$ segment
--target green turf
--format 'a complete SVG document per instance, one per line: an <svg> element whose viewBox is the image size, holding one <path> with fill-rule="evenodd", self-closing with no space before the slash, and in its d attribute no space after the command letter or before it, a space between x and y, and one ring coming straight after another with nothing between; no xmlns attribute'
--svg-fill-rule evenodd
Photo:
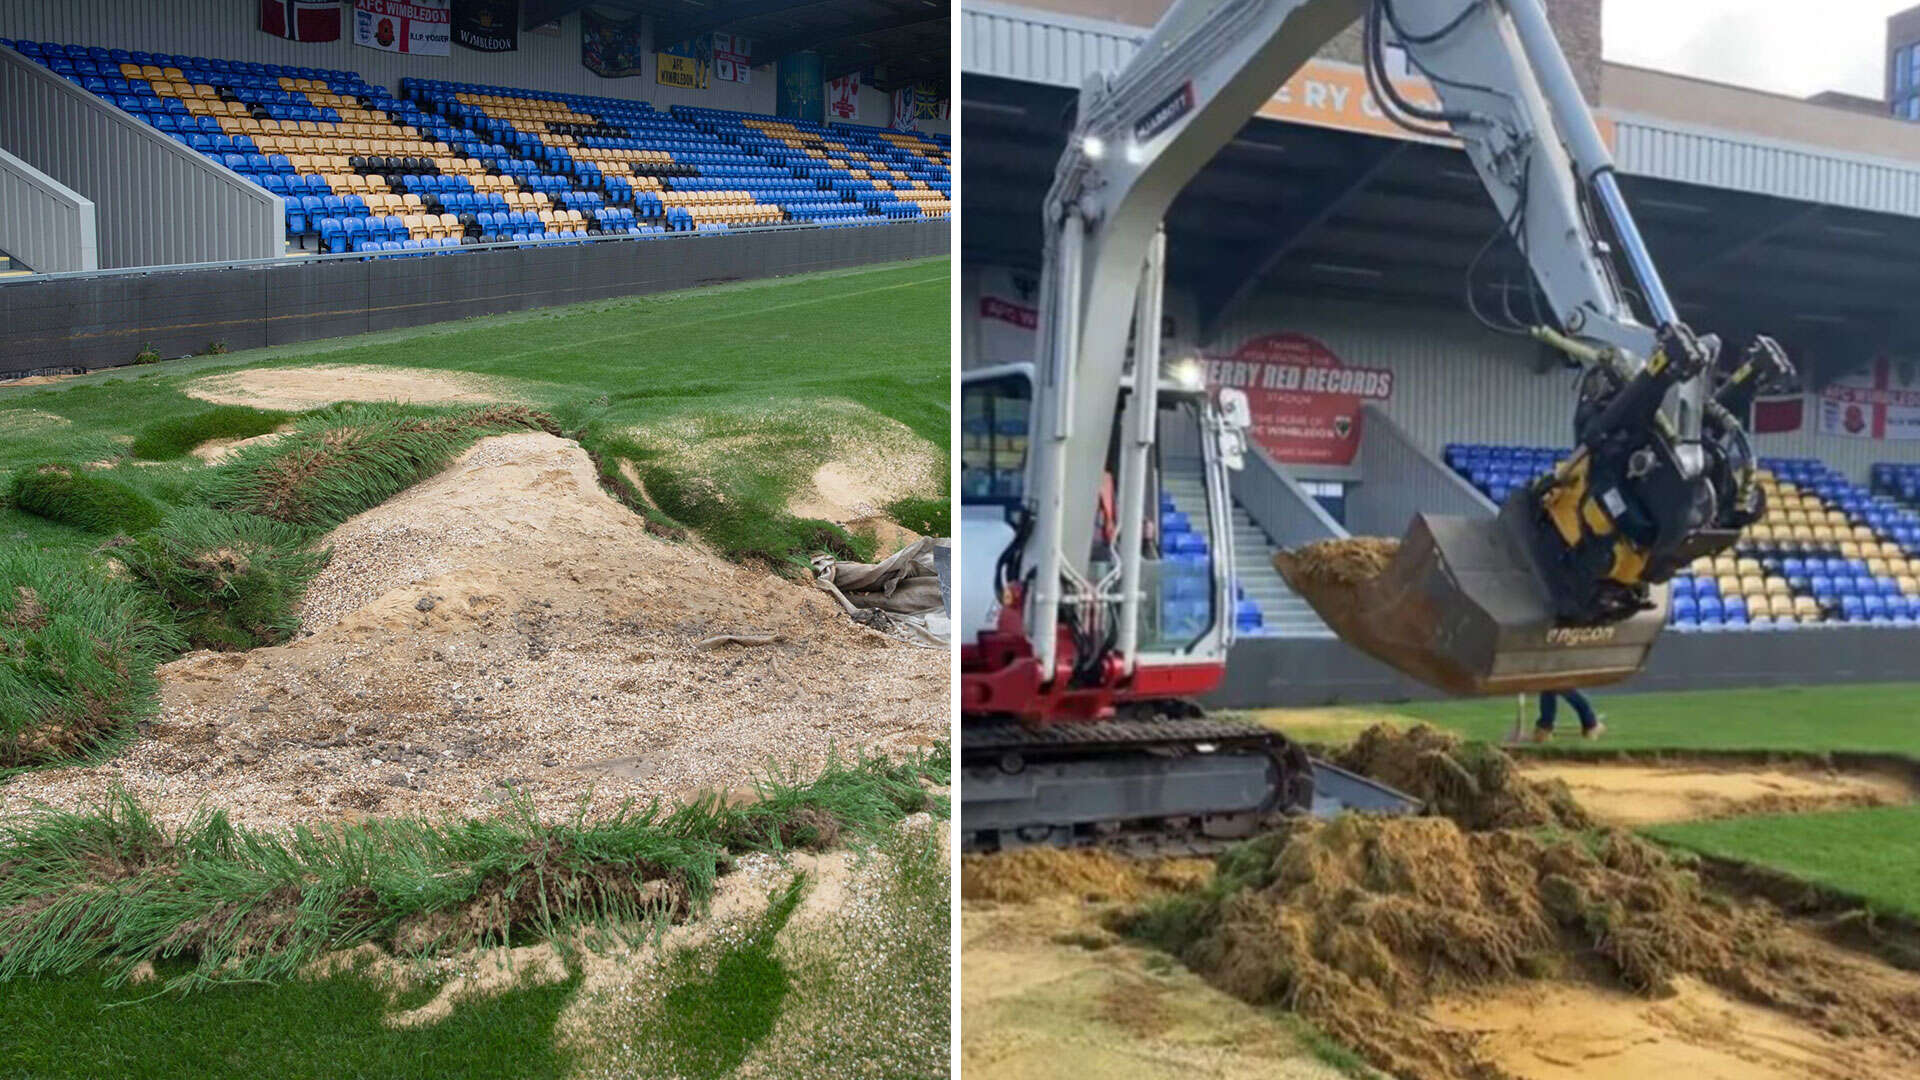
<svg viewBox="0 0 1920 1080"><path fill-rule="evenodd" d="M1920 685L1912 682L1633 694L1595 690L1588 695L1596 710L1605 715L1608 731L1603 739L1590 743L1577 738L1577 720L1563 703L1560 711L1560 736L1550 746L1572 752L1633 749L1752 750L1816 753L1839 751L1894 753L1920 758ZM1510 697L1377 706L1378 711L1433 723L1485 742L1505 739L1513 724L1516 700ZM1311 710L1297 713L1304 733L1318 729ZM1527 725L1531 726L1537 702L1529 695Z"/></svg>
<svg viewBox="0 0 1920 1080"><path fill-rule="evenodd" d="M775 942L796 909L807 881L799 875L770 902L768 909L740 940L723 940L712 947L685 949L675 955L663 977L672 982L648 1036L669 1060L672 1076L718 1078L732 1074L758 1044L771 1033L793 984L786 966L774 953Z"/></svg>
<svg viewBox="0 0 1920 1080"><path fill-rule="evenodd" d="M569 1074L575 1063L554 1036L555 1021L575 990L575 982L517 989L464 1001L444 1021L428 1026L395 1029L382 1022L390 1004L381 988L357 975L281 984L220 987L191 997L157 996L147 987L110 987L91 974L0 983L0 1075L13 1080L170 1080L254 1080L263 1076L301 1080L394 1080L401 1077L459 1077L465 1080L556 1080Z"/></svg>
<svg viewBox="0 0 1920 1080"><path fill-rule="evenodd" d="M582 427L611 434L684 423L820 411L822 401L841 400L902 424L945 460L949 425L948 260L932 259L632 298L179 361L18 390L0 387L0 472L51 459L98 463L126 457L126 436L174 424L189 430L164 442L175 446L193 436L209 406L180 390L193 377L245 367L340 363L426 367L496 376L515 394ZM819 531L781 524L786 496L821 463L822 446L771 438L737 448L708 479L739 511L714 519L715 541L724 549L750 554L760 546L819 541ZM77 551L90 545L85 536L0 504L0 541ZM110 476L139 489L151 481L126 475L150 470L121 468ZM756 513L780 525L772 533L753 522ZM754 534L734 543L733 529Z"/></svg>
<svg viewBox="0 0 1920 1080"><path fill-rule="evenodd" d="M216 439L242 439L267 434L292 419L292 414L232 405L219 405L188 415L157 420L143 428L128 447L133 458L144 460L167 460L182 457L204 443Z"/></svg>
<svg viewBox="0 0 1920 1080"><path fill-rule="evenodd" d="M1880 910L1920 920L1920 807L1890 807L1806 814L1772 815L1650 826L1643 831L1652 838L1701 853L1763 866L1860 900Z"/></svg>

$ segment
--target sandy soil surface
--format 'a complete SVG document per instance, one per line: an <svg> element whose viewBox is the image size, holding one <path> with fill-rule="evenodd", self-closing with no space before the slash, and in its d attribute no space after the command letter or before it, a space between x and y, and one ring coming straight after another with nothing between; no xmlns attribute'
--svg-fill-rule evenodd
<svg viewBox="0 0 1920 1080"><path fill-rule="evenodd" d="M0 380L0 390L16 387L30 387L51 384L79 377L87 373L68 373L62 374L31 376L7 380Z"/></svg>
<svg viewBox="0 0 1920 1080"><path fill-rule="evenodd" d="M1673 996L1654 999L1584 984L1530 983L1472 997L1444 1001L1429 1009L1429 1016L1441 1026L1478 1035L1482 1051L1497 1064L1529 1080L1635 1080L1683 1076L1693 1080L1851 1080L1859 1077L1920 1077L1920 1063L1903 1059L1899 1051L1871 1038L1839 1039L1775 1010L1748 1004L1697 980L1678 978Z"/></svg>
<svg viewBox="0 0 1920 1080"><path fill-rule="evenodd" d="M1690 764L1662 765L1522 760L1522 772L1534 779L1558 779L1569 785L1577 802L1600 822L1627 827L1708 818L1904 804L1914 801L1914 789L1908 780L1891 774L1834 772L1809 768Z"/></svg>
<svg viewBox="0 0 1920 1080"><path fill-rule="evenodd" d="M9 429L16 431L41 431L67 425L71 422L66 418L55 414L38 410L24 409L12 409L0 414L0 434Z"/></svg>
<svg viewBox="0 0 1920 1080"><path fill-rule="evenodd" d="M273 443L284 437L287 427L278 431L246 438L213 439L203 443L193 449L190 453L201 462L210 465L219 463L248 447Z"/></svg>
<svg viewBox="0 0 1920 1080"><path fill-rule="evenodd" d="M1208 986L1200 977L1159 955L1121 941L1098 925L1099 908L1075 898L1052 897L1025 904L963 902L960 927L963 950L961 1064L965 1076L985 1080L1105 1080L1337 1080L1342 1074L1311 1056L1282 1022Z"/></svg>
<svg viewBox="0 0 1920 1080"><path fill-rule="evenodd" d="M181 821L204 803L258 825L392 813L484 812L523 792L546 815L569 813L591 789L605 806L627 796L673 796L742 786L770 765L816 768L832 750L902 752L935 744L947 732L948 666L944 653L903 644L848 622L824 593L657 539L598 487L589 457L570 441L534 432L483 439L442 474L343 524L328 537L335 556L309 590L302 634L287 645L239 654L194 653L162 668L162 712L127 751L107 763L28 774L0 787L0 813L21 813L37 800L71 808L96 801L114 785L124 786L168 821ZM764 647L695 647L709 636L729 633L777 635Z"/></svg>
<svg viewBox="0 0 1920 1080"><path fill-rule="evenodd" d="M188 395L217 404L241 405L264 409L305 410L340 401L391 401L422 404L482 404L516 400L503 381L460 372L365 365L319 365L302 367L248 369L203 377L181 387Z"/></svg>

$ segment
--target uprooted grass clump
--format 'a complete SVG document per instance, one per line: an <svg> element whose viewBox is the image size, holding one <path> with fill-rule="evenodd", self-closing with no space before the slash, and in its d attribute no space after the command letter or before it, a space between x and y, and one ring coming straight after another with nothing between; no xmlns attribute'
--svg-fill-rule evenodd
<svg viewBox="0 0 1920 1080"><path fill-rule="evenodd" d="M12 475L7 490L7 500L17 509L90 532L110 535L136 533L157 525L164 515L161 506L130 486L72 463L46 463L18 468Z"/></svg>
<svg viewBox="0 0 1920 1080"><path fill-rule="evenodd" d="M149 424L138 433L128 449L134 459L157 461L178 459L207 442L218 439L246 439L270 433L294 418L290 413L232 405L218 405L188 415L165 418Z"/></svg>
<svg viewBox="0 0 1920 1080"><path fill-rule="evenodd" d="M1513 759L1495 746L1465 740L1453 733L1419 723L1406 729L1376 723L1335 756L1335 763L1421 799L1429 811L1455 820L1468 829L1551 827L1586 829L1595 825L1561 780L1535 780L1520 774Z"/></svg>
<svg viewBox="0 0 1920 1080"><path fill-rule="evenodd" d="M1208 893L1135 920L1131 929L1174 949L1215 985L1248 1001L1288 1008L1364 1054L1377 1067L1410 1080L1465 1080L1509 1075L1481 1054L1473 1035L1428 1024L1419 1015L1438 994L1521 979L1557 976L1595 979L1652 996L1668 993L1676 976L1692 976L1746 999L1768 1005L1839 1036L1876 1036L1920 1053L1916 994L1863 985L1854 974L1791 934L1770 908L1727 900L1705 890L1696 876L1656 847L1624 832L1570 833L1550 830L1469 832L1447 818L1372 819L1349 815L1331 822L1303 822L1233 852L1236 867Z"/></svg>
<svg viewBox="0 0 1920 1080"><path fill-rule="evenodd" d="M667 515L694 528L719 548L724 556L737 561L758 560L772 565L799 564L811 553L828 552L844 562L873 562L878 547L873 537L856 536L833 522L799 517L769 507L766 501L733 500L709 477L679 472L667 466L647 465L639 469L649 495Z"/></svg>
<svg viewBox="0 0 1920 1080"><path fill-rule="evenodd" d="M1337 758L1338 763L1420 796L1438 816L1387 818L1347 815L1331 821L1301 820L1224 853L1206 887L1159 898L1119 918L1120 929L1175 953L1221 988L1252 1003L1289 1008L1393 1075L1416 1080L1479 1080L1510 1075L1481 1054L1473 1034L1429 1024L1420 1017L1426 1003L1449 992L1527 978L1587 979L1649 995L1669 994L1677 977L1689 976L1841 1036L1872 1035L1920 1054L1920 993L1863 985L1852 972L1789 931L1771 907L1712 894L1687 864L1628 832L1596 829L1563 790L1519 778L1504 752L1422 726L1405 731L1376 725Z"/></svg>
<svg viewBox="0 0 1920 1080"><path fill-rule="evenodd" d="M309 581L325 563L329 553L312 547L306 531L246 513L221 513L198 508L177 510L163 525L116 552L131 574L156 592L171 609L190 647L232 652L284 642L299 626L296 607Z"/></svg>
<svg viewBox="0 0 1920 1080"><path fill-rule="evenodd" d="M909 496L890 503L885 509L887 516L901 526L922 536L946 537L951 535L951 498L929 498Z"/></svg>
<svg viewBox="0 0 1920 1080"><path fill-rule="evenodd" d="M155 665L179 648L180 638L161 606L129 582L108 577L84 565L36 550L0 551L0 770L83 756L111 743L152 707L157 687Z"/></svg>
<svg viewBox="0 0 1920 1080"><path fill-rule="evenodd" d="M208 486L208 502L217 509L240 511L307 528L328 528L389 498L443 468L453 457L482 436L516 430L550 430L553 421L546 414L521 406L491 406L459 410L432 410L409 406L345 404L309 415L280 441L243 450L217 471Z"/></svg>
<svg viewBox="0 0 1920 1080"><path fill-rule="evenodd" d="M623 805L603 818L581 812L563 823L542 822L525 803L494 819L390 819L272 832L237 827L217 810L167 830L123 793L87 813L45 809L0 829L0 980L75 973L97 964L117 983L144 961L189 960L192 966L166 981L172 990L229 982L290 977L324 954L373 942L409 956L519 942L529 936L554 937L580 923L626 924L685 915L709 895L716 876L734 854L824 843L841 835L874 836L912 812L945 809L929 802L922 779L947 780L943 755L895 763L870 758L833 762L808 783L769 779L759 785L759 801L743 806L708 799L675 807Z"/></svg>

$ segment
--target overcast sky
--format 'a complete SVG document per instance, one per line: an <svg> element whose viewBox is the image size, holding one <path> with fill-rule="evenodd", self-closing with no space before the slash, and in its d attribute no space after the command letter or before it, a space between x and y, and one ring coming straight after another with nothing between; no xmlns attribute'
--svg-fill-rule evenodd
<svg viewBox="0 0 1920 1080"><path fill-rule="evenodd" d="M1880 99L1884 95L1883 64L1886 17L1920 0L1604 0L1604 53L1609 60L1799 96L1833 88Z"/></svg>

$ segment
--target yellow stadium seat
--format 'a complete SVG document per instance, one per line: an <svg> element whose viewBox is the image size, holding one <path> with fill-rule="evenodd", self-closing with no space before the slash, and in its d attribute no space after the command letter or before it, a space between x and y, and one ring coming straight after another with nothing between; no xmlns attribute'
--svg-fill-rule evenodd
<svg viewBox="0 0 1920 1080"><path fill-rule="evenodd" d="M1820 614L1820 609L1816 601L1811 596L1798 596L1793 599L1793 612L1804 621L1818 621Z"/></svg>
<svg viewBox="0 0 1920 1080"><path fill-rule="evenodd" d="M1827 543L1836 542L1838 538L1833 528L1827 525L1818 525L1810 528L1810 538L1817 542L1823 542Z"/></svg>
<svg viewBox="0 0 1920 1080"><path fill-rule="evenodd" d="M1845 558L1863 558L1859 543L1852 540L1842 540L1839 545L1841 556Z"/></svg>
<svg viewBox="0 0 1920 1080"><path fill-rule="evenodd" d="M1876 576L1889 576L1891 571L1886 560L1876 554L1868 556L1867 561L1868 572Z"/></svg>
<svg viewBox="0 0 1920 1080"><path fill-rule="evenodd" d="M1790 589L1785 579L1775 576L1765 577L1765 586L1764 591L1769 595L1790 595Z"/></svg>
<svg viewBox="0 0 1920 1080"><path fill-rule="evenodd" d="M1755 575L1740 575L1739 580L1739 592L1746 594L1764 594L1766 590L1765 581L1762 577Z"/></svg>

